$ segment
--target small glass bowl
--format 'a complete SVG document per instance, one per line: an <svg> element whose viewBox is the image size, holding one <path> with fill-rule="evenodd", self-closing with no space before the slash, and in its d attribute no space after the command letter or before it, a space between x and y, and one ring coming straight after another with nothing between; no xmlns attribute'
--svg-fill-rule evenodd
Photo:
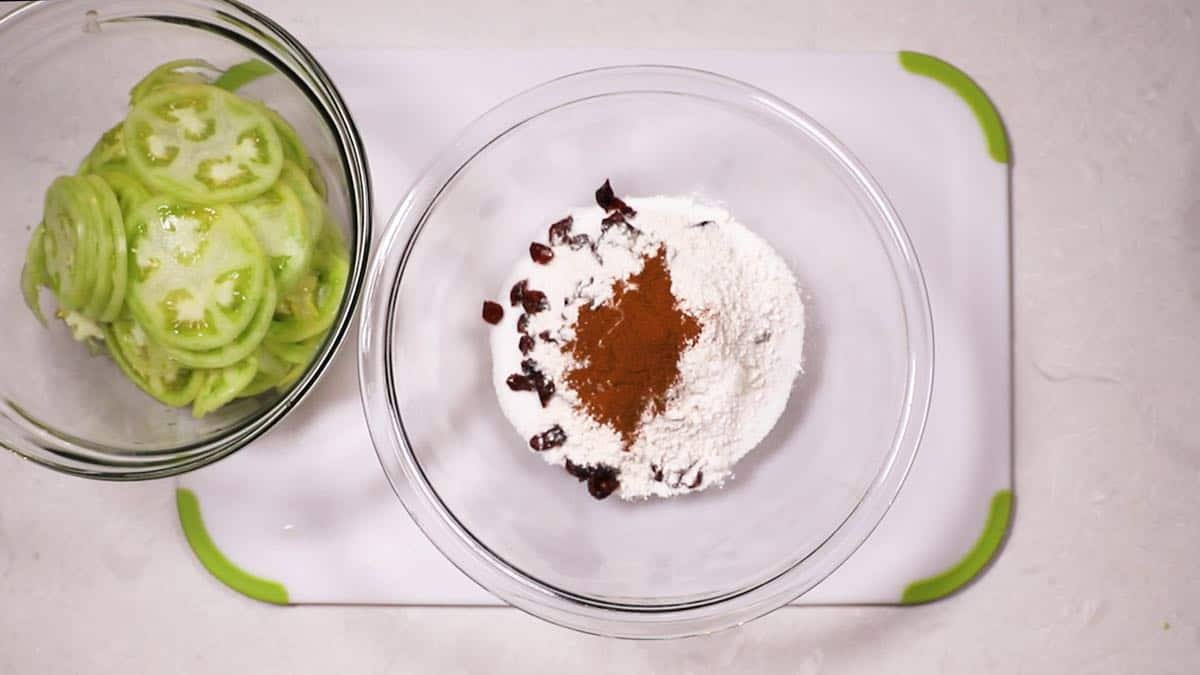
<svg viewBox="0 0 1200 675"><path fill-rule="evenodd" d="M371 235L371 193L363 144L340 95L311 54L272 20L239 3L220 0L64 0L23 5L0 17L0 171L0 203L4 216L0 305L6 328L4 349L0 351L0 444L28 459L70 474L110 480L149 479L182 473L218 460L252 441L284 417L309 392L326 369L347 330L361 286ZM286 394L241 400L197 421L185 410L160 405L129 382L108 358L92 355L72 338L61 320L41 326L22 303L19 276L30 231L41 217L43 195L54 177L72 173L102 133L126 115L129 88L152 68L168 60L198 57L222 68L256 57L278 72L247 85L242 91L271 105L296 127L327 182L328 206L345 231L351 262L347 291L329 338L303 377ZM43 307L53 311L52 300L43 291Z"/></svg>
<svg viewBox="0 0 1200 675"><path fill-rule="evenodd" d="M440 155L402 201L388 225L369 274L360 341L360 376L372 441L395 492L430 540L460 569L502 599L541 618L582 631L619 637L662 638L701 634L740 624L792 601L829 575L862 544L893 502L915 455L926 417L933 376L932 324L923 277L908 236L880 188L846 148L799 109L761 90L719 75L671 66L603 68L556 79L512 98L475 121ZM621 195L694 194L720 202L783 255L800 281L806 305L805 365L784 414L770 435L736 466L736 477L723 487L672 499L632 503L593 500L572 477L531 453L500 411L491 382L490 330L479 316L481 300L492 299L528 245L571 207L590 203L593 190L608 177Z"/></svg>

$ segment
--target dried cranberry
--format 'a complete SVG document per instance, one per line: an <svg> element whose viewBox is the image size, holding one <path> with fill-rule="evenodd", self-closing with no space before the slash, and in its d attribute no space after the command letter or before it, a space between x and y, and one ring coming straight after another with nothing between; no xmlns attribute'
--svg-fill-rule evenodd
<svg viewBox="0 0 1200 675"><path fill-rule="evenodd" d="M620 484L618 477L618 472L615 468L605 465L597 465L588 478L588 492L596 499L601 500L606 498L619 488Z"/></svg>
<svg viewBox="0 0 1200 675"><path fill-rule="evenodd" d="M631 208L620 199L616 197L611 186L610 181L606 179L604 183L595 193L595 198L598 205L607 212L617 211L630 216L636 215L636 211Z"/></svg>
<svg viewBox="0 0 1200 675"><path fill-rule="evenodd" d="M528 280L521 280L511 288L509 297L511 306L516 306L523 303L528 283Z"/></svg>
<svg viewBox="0 0 1200 675"><path fill-rule="evenodd" d="M564 445L567 436L561 426L555 424L546 431L536 435L530 438L529 443L530 447L536 451L543 451Z"/></svg>
<svg viewBox="0 0 1200 675"><path fill-rule="evenodd" d="M536 384L532 378L517 374L510 374L506 379L507 386L513 391L534 391L536 388Z"/></svg>
<svg viewBox="0 0 1200 675"><path fill-rule="evenodd" d="M558 343L551 335L550 330L545 330L538 334L538 336L542 341L550 343Z"/></svg>
<svg viewBox="0 0 1200 675"><path fill-rule="evenodd" d="M504 313L503 307L498 303L491 301L484 301L482 308L482 318L491 325L496 325L503 319Z"/></svg>
<svg viewBox="0 0 1200 675"><path fill-rule="evenodd" d="M530 335L522 335L518 342L519 351L524 355L529 353L535 346L535 341Z"/></svg>
<svg viewBox="0 0 1200 675"><path fill-rule="evenodd" d="M532 289L525 288L521 301L523 309L528 313L533 314L549 309L549 303L545 293Z"/></svg>
<svg viewBox="0 0 1200 675"><path fill-rule="evenodd" d="M553 380L542 378L537 384L537 390L542 407L546 407L556 392L556 387Z"/></svg>
<svg viewBox="0 0 1200 675"><path fill-rule="evenodd" d="M568 216L554 223L549 227L548 234L548 238L551 245L562 245L570 242L570 235L573 225L573 218L569 214Z"/></svg>
<svg viewBox="0 0 1200 675"><path fill-rule="evenodd" d="M539 242L531 242L529 249L531 259L536 263L544 265L549 263L554 258L554 251L548 246Z"/></svg>
<svg viewBox="0 0 1200 675"><path fill-rule="evenodd" d="M581 481L587 480L590 476L593 470L593 469L585 465L580 465L574 464L571 460L567 459L564 468L569 474Z"/></svg>
<svg viewBox="0 0 1200 675"><path fill-rule="evenodd" d="M521 363L522 372L526 375L532 377L540 377L542 376L537 363L534 359L524 359Z"/></svg>
<svg viewBox="0 0 1200 675"><path fill-rule="evenodd" d="M622 213L614 212L604 217L601 222L601 227L602 231L606 231L615 225L625 223L625 217Z"/></svg>
<svg viewBox="0 0 1200 675"><path fill-rule="evenodd" d="M569 240L569 245L572 250L578 250L582 248L591 246L592 244L590 236L585 233L572 236Z"/></svg>
<svg viewBox="0 0 1200 675"><path fill-rule="evenodd" d="M523 313L519 317L517 321L516 328L519 333L526 334L528 333L528 326L530 319L528 314Z"/></svg>

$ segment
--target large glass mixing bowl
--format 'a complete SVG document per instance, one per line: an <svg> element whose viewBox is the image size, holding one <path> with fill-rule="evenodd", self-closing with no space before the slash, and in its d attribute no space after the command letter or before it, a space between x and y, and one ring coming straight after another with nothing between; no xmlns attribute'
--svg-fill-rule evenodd
<svg viewBox="0 0 1200 675"><path fill-rule="evenodd" d="M510 99L471 124L434 162L393 214L369 274L361 337L360 373L372 439L395 492L427 536L454 564L503 600L542 618L583 631L626 637L671 637L708 632L742 623L795 599L830 574L863 543L895 498L920 442L932 384L932 325L922 275L908 236L880 188L846 148L801 111L768 93L714 74L672 67L643 66L593 70L554 80ZM789 264L802 286L807 312L805 368L773 433L736 466L736 477L723 487L672 499L630 503L594 500L567 474L540 461L502 415L491 382L489 329L479 318L480 301L494 295L528 245L572 206L585 205L606 177L625 195L693 194L723 203L739 220L764 237Z"/></svg>

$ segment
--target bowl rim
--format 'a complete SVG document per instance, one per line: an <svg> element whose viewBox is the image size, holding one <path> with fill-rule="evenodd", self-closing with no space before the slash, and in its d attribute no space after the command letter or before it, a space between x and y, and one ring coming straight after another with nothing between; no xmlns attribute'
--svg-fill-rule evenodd
<svg viewBox="0 0 1200 675"><path fill-rule="evenodd" d="M870 535L893 503L915 457L925 426L933 382L933 325L927 289L916 253L897 213L874 178L841 142L798 108L761 89L718 73L680 66L645 64L594 68L554 78L507 99L470 123L425 169L389 218L368 274L361 325L359 359L360 394L376 453L395 494L425 535L454 566L504 601L546 621L587 633L625 638L672 638L713 632L755 619L801 596L838 568ZM909 354L902 408L889 453L860 501L820 546L779 573L748 587L694 601L665 605L637 605L580 595L542 582L501 559L462 525L438 495L409 444L396 395L396 368L389 348L396 328L395 307L406 265L424 225L449 183L489 145L528 121L561 107L603 95L636 93L683 94L736 105L790 124L824 150L869 204L900 293Z"/></svg>
<svg viewBox="0 0 1200 675"><path fill-rule="evenodd" d="M151 451L123 449L97 444L47 427L10 400L0 401L0 428L7 427L0 445L26 459L65 474L111 481L147 480L182 474L216 462L249 444L287 416L311 391L328 368L350 328L363 287L372 237L372 188L364 143L343 97L312 53L284 28L264 14L236 0L112 0L102 4L75 0L46 3L31 0L0 14L0 32L41 15L64 12L64 6L79 12L97 11L99 23L139 20L164 21L203 30L243 47L287 77L310 102L337 146L339 168L347 178L351 222L350 272L342 302L325 344L302 376L290 390L265 407L218 434L196 441Z"/></svg>

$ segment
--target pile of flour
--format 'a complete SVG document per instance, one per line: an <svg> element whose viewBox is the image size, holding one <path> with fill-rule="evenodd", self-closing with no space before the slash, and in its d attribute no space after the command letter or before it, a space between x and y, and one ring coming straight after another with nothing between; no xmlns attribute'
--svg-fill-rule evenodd
<svg viewBox="0 0 1200 675"><path fill-rule="evenodd" d="M774 249L721 208L686 197L659 196L624 200L637 214L627 219L640 233L616 226L601 234L602 208L588 207L572 210L573 233L588 233L596 246L573 249L567 245L553 246L554 258L544 266L524 257L503 287L502 298L519 280L548 295L549 309L528 316L527 334L538 335L546 331L553 341L538 339L532 351L524 355L517 349L519 308L509 311L491 335L494 386L503 412L525 441L557 424L566 434L565 444L537 453L554 465L609 466L619 470L619 497L627 499L677 495L722 484L731 475L734 464L764 438L782 414L801 364L804 335L804 309L795 277ZM558 347L574 337L571 328L582 307L599 305L612 298L614 283L640 272L646 255L665 245L674 296L680 308L702 322L702 334L679 358L680 375L661 415L644 415L636 440L628 449L618 433L586 415L576 394L564 384L563 374L579 365ZM505 383L509 374L521 372L521 360L532 358L558 389L545 408L530 392L513 392Z"/></svg>

